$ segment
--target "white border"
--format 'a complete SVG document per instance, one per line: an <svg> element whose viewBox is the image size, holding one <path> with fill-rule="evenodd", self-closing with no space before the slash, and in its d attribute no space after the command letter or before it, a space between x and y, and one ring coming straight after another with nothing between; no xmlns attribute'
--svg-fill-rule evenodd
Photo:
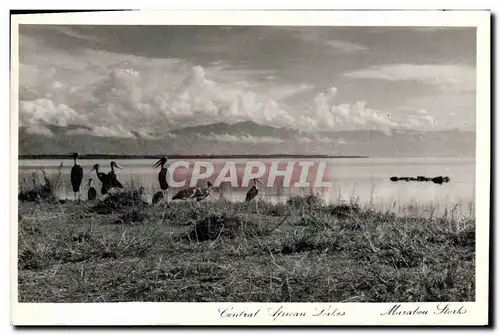
<svg viewBox="0 0 500 335"><path fill-rule="evenodd" d="M11 89L10 217L11 263L11 320L16 325L52 325L56 324L75 325L91 324L96 325L202 324L209 325L234 324L243 325L259 324L274 325L294 324L371 325L383 324L394 325L484 325L488 319L489 201L490 179L490 13L485 11L264 11L150 11L53 14L13 16L11 23L12 70ZM165 303L30 304L17 302L17 229L18 113L18 24L75 24L170 25L249 25L366 26L456 26L477 27L477 41L476 190L476 303L461 303L469 312L465 315L436 316L431 313L439 303L402 303L406 310L418 306L422 309L429 308L431 316L415 316L381 317L380 313L388 310L393 304L349 303L332 303L347 313L345 317L317 318L286 318L273 321L267 310L282 305L291 311L298 310L312 313L317 306L326 304L306 303L295 304L265 303ZM221 319L218 315L217 308L233 306L250 310L261 309L260 318L235 320Z"/></svg>

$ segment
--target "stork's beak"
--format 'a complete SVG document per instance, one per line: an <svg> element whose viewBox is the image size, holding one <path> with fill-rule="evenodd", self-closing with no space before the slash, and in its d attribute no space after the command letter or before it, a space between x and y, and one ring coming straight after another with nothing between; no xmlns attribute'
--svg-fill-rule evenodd
<svg viewBox="0 0 500 335"><path fill-rule="evenodd" d="M158 160L153 166L153 168L156 168L160 166L162 162L162 159Z"/></svg>
<svg viewBox="0 0 500 335"><path fill-rule="evenodd" d="M93 168L89 171L91 172L95 170L95 167L91 167Z"/></svg>
<svg viewBox="0 0 500 335"><path fill-rule="evenodd" d="M260 183L263 184L265 184L259 179L255 179L255 181Z"/></svg>
<svg viewBox="0 0 500 335"><path fill-rule="evenodd" d="M119 169L122 170L123 170L123 168L119 166L119 165L115 163L114 166Z"/></svg>

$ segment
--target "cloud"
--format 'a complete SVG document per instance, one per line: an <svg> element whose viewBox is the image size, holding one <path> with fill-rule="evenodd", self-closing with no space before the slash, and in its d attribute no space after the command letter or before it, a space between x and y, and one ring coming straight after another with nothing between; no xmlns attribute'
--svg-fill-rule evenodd
<svg viewBox="0 0 500 335"><path fill-rule="evenodd" d="M391 81L418 81L435 86L443 91L452 92L468 92L475 91L476 83L476 71L474 67L466 65L450 65L444 64L440 65L430 64L391 64L389 65L380 65L345 73L344 76L357 79L371 79Z"/></svg>
<svg viewBox="0 0 500 335"><path fill-rule="evenodd" d="M230 142L234 143L255 144L264 144L262 143L275 144L284 143L284 140L277 138L266 136L261 136L243 135L239 136L227 134L213 134L209 136L204 135L200 135L197 137L207 140L211 140L219 142Z"/></svg>
<svg viewBox="0 0 500 335"><path fill-rule="evenodd" d="M128 138L138 137L153 138L178 128L221 122L232 123L244 121L251 121L264 125L293 128L310 132L323 131L375 129L390 134L391 128L410 127L416 124L429 128L434 126L419 116L415 122L407 118L395 118L385 111L372 108L363 100L346 103L337 101L337 87L332 87L317 93L315 84L286 81L272 75L272 71L250 69L221 62L205 67L180 59L163 59L121 54L97 50L83 49L78 53L70 55L63 51L52 49L39 42L28 39L22 49L23 61L20 65L20 123L31 131L50 136L48 126L55 125L63 127L73 126L69 133ZM406 80L415 76L414 70L396 70L381 67L384 80ZM270 143L278 143L272 138L240 137L236 138L223 137L218 140ZM375 75L372 68L372 72L349 74L355 77L381 77L380 72ZM323 38L321 43L331 42L330 47L341 46L333 40ZM421 78L427 81L438 80L429 74L422 74ZM291 103L293 96L300 104Z"/></svg>
<svg viewBox="0 0 500 335"><path fill-rule="evenodd" d="M332 51L337 53L341 53L350 54L367 50L368 48L359 44L356 44L348 41L335 38L332 38L325 29L295 28L286 27L285 29L291 32L293 36L307 43L314 44L318 44L326 48L326 50Z"/></svg>
<svg viewBox="0 0 500 335"><path fill-rule="evenodd" d="M367 48L363 46L345 41L339 40L324 40L323 43L331 47L339 50L345 53L352 53L367 50Z"/></svg>
<svg viewBox="0 0 500 335"><path fill-rule="evenodd" d="M56 105L51 99L45 98L41 98L29 101L21 101L19 109L20 111L20 123L26 126L31 125L54 125L64 127L75 124L83 124L87 122L86 116L78 113L74 110L66 105L67 104L60 103Z"/></svg>
<svg viewBox="0 0 500 335"><path fill-rule="evenodd" d="M53 30L61 34L71 37L77 38L83 40L94 42L98 42L100 41L97 37L90 35L81 33L72 27L68 26L58 25L54 25L50 26L46 26L45 29L48 29Z"/></svg>
<svg viewBox="0 0 500 335"><path fill-rule="evenodd" d="M120 125L108 127L104 126L96 126L91 129L80 128L68 130L66 133L69 135L88 135L102 137L125 138L135 138L134 134L131 131L124 128Z"/></svg>
<svg viewBox="0 0 500 335"><path fill-rule="evenodd" d="M314 136L310 137L301 137L296 140L300 143L308 143L306 144L315 143L339 143L339 140L335 140L327 137L317 136Z"/></svg>
<svg viewBox="0 0 500 335"><path fill-rule="evenodd" d="M366 107L367 103L365 101L361 101L351 104L346 103L337 105L335 99L337 92L336 87L331 87L325 91L317 94L313 100L309 115L305 122L310 122L315 119L313 125L320 130L349 130L372 129L380 130L390 135L390 127L398 127L398 123L391 119L386 112Z"/></svg>
<svg viewBox="0 0 500 335"><path fill-rule="evenodd" d="M25 132L29 134L36 135L40 135L48 137L53 137L54 135L51 130L46 127L42 125L30 125L26 128Z"/></svg>

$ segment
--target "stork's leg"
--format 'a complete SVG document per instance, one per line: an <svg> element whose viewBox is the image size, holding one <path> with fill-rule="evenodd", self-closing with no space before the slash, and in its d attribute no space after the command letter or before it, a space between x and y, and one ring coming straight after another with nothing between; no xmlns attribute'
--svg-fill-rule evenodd
<svg viewBox="0 0 500 335"><path fill-rule="evenodd" d="M255 199L256 209L257 215L259 213L258 208L258 199Z"/></svg>
<svg viewBox="0 0 500 335"><path fill-rule="evenodd" d="M74 192L74 201L76 202L77 197L76 196L76 192Z"/></svg>

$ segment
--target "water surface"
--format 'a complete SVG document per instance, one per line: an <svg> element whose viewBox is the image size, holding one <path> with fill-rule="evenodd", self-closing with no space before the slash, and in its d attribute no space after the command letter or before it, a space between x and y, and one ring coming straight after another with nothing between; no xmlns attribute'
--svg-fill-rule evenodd
<svg viewBox="0 0 500 335"><path fill-rule="evenodd" d="M433 208L437 213L450 210L466 214L473 210L475 195L475 158L445 158L419 157L417 158L347 158L323 159L329 167L327 179L331 180L333 187L329 189L314 189L328 202L356 200L360 204L368 204L381 209L387 209L399 211L417 206L421 208ZM157 178L158 169L153 169L154 160L138 159L115 160L124 170L117 170L118 178L127 188L143 185L150 195L159 190ZM57 173L59 165L63 162L61 187L57 190L59 197L72 199L73 195L69 176L73 161L69 160L19 160L19 173L20 183L31 183L33 171L45 170L48 175ZM307 189L298 189L260 186L260 196L272 202L283 201L293 194L311 192ZM86 182L89 177L94 178L98 191L101 187L95 172L89 172L94 164L99 163L104 173L110 171L109 160L78 160L84 171L84 177L81 197L86 198L87 188ZM439 185L431 182L390 182L389 176L406 176L415 177L420 175L429 177L440 176L450 176L451 182ZM213 198L221 197L231 200L242 201L248 188L233 189L223 185L214 194ZM214 164L216 172L226 163L225 159L209 160ZM321 161L312 159L287 159L277 160L281 162L306 160L311 161ZM233 160L239 168L245 165L246 159ZM179 190L172 187L169 191L169 199ZM276 160L262 158L263 163L269 163ZM193 160L187 160L192 166ZM170 165L176 160L169 160ZM216 174L210 180L215 180ZM200 186L205 186L203 181Z"/></svg>

